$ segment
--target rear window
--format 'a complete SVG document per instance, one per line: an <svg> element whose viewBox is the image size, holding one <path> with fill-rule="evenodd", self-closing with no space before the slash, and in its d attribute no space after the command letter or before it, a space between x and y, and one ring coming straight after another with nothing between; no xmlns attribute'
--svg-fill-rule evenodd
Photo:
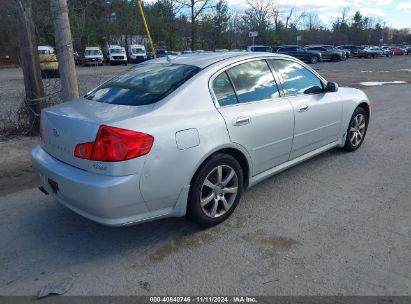
<svg viewBox="0 0 411 304"><path fill-rule="evenodd" d="M151 104L167 96L190 78L199 72L201 69L195 66L178 64L145 64L138 65L122 74L117 76L98 87L85 96L87 99L99 102L106 103L124 105L131 105L135 106Z"/></svg>

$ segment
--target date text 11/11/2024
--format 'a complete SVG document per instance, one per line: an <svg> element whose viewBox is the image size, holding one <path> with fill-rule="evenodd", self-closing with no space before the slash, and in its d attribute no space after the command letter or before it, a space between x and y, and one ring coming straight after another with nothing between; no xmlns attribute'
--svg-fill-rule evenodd
<svg viewBox="0 0 411 304"><path fill-rule="evenodd" d="M153 296L155 297L150 297L150 303L256 303L258 302L255 297L241 296L234 296L230 297L224 296L196 296L192 297L188 296L180 296L182 297L174 296L157 297Z"/></svg>

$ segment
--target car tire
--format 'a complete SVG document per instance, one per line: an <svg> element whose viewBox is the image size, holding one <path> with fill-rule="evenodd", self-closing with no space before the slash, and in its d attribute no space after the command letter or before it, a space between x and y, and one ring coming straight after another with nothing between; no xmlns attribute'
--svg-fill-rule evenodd
<svg viewBox="0 0 411 304"><path fill-rule="evenodd" d="M310 58L310 62L311 64L315 64L319 62L319 60L317 56L311 56Z"/></svg>
<svg viewBox="0 0 411 304"><path fill-rule="evenodd" d="M231 156L223 153L219 153L210 157L197 171L192 180L189 195L189 199L187 209L187 215L195 222L204 227L208 227L213 226L222 222L228 218L234 210L238 204L242 195L244 186L243 179L243 172L241 167L237 160Z"/></svg>
<svg viewBox="0 0 411 304"><path fill-rule="evenodd" d="M368 127L369 118L366 111L362 107L357 107L351 117L349 125L347 129L347 133L345 143L343 150L348 152L352 152L358 149L362 144L365 138Z"/></svg>

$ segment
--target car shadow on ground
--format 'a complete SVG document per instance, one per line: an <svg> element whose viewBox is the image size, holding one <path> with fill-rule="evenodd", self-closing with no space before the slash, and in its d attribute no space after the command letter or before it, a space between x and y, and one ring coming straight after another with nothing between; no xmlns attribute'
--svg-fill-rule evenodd
<svg viewBox="0 0 411 304"><path fill-rule="evenodd" d="M60 265L74 266L82 263L95 262L99 259L103 260L126 254L136 257L137 265L139 267L146 262L155 262L167 255L173 254L181 245L181 249L201 246L218 238L219 233L227 233L234 227L248 229L240 206L229 220L216 227L205 229L185 218L176 218L164 219L132 226L115 228L103 226L86 219L58 204L52 197L48 196L45 202L37 206L36 203L31 204L31 209L18 216L21 225L13 232L27 252L21 258L21 264L29 255L43 262L29 270L36 272L42 271L41 264L52 271ZM335 157L343 153L335 149L329 151L280 174L276 175L276 179L289 178L321 163L333 161ZM266 183L277 183L270 178L253 187L253 192L263 188ZM245 192L245 199L253 193ZM242 226L237 227L235 225L241 221Z"/></svg>

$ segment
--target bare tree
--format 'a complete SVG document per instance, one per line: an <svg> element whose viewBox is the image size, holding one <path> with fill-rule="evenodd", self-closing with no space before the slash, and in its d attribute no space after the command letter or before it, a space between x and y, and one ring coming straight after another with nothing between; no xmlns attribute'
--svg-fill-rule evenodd
<svg viewBox="0 0 411 304"><path fill-rule="evenodd" d="M260 31L266 29L268 26L271 12L272 2L271 0L246 0L246 4L250 7L245 12L246 16L249 21L251 26Z"/></svg>
<svg viewBox="0 0 411 304"><path fill-rule="evenodd" d="M279 3L273 0L271 2L271 16L273 20L276 31L277 30L279 29L281 22L281 18L279 6Z"/></svg>
<svg viewBox="0 0 411 304"><path fill-rule="evenodd" d="M287 32L289 24L295 8L295 4L292 8L291 6L289 13L286 15L285 20L285 29Z"/></svg>
<svg viewBox="0 0 411 304"><path fill-rule="evenodd" d="M318 14L315 12L309 12L305 14L304 17L305 28L310 32L314 30L316 30L320 27L321 23L319 19Z"/></svg>
<svg viewBox="0 0 411 304"><path fill-rule="evenodd" d="M32 134L37 134L39 129L39 115L45 96L41 75L39 57L37 53L37 43L35 38L34 25L32 18L31 0L15 0L16 6L17 19L19 38L19 43L21 66L23 71L25 90L25 102L28 106L30 110L31 125L33 125Z"/></svg>
<svg viewBox="0 0 411 304"><path fill-rule="evenodd" d="M196 29L198 19L201 15L203 13L208 9L212 8L213 4L212 0L179 0L179 1L183 6L189 8L190 12L191 28L191 49L194 50L196 46L196 40L197 36Z"/></svg>

